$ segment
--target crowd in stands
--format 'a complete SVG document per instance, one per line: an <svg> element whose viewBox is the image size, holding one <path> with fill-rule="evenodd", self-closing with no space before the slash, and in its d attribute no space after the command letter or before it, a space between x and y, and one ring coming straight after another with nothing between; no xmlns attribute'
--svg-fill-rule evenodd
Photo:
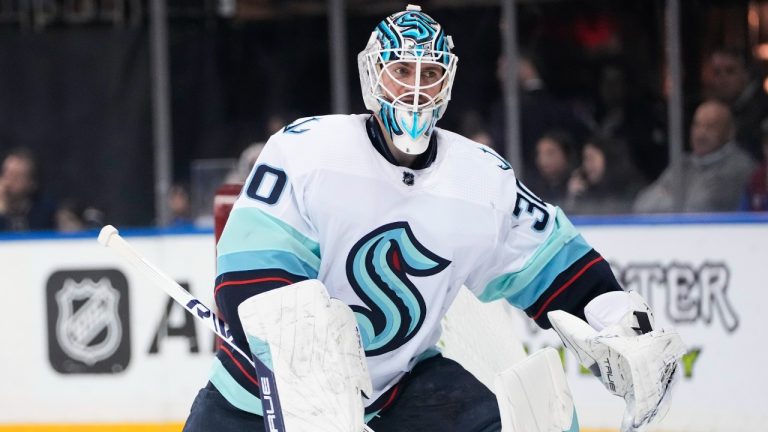
<svg viewBox="0 0 768 432"><path fill-rule="evenodd" d="M86 206L71 198L65 198L58 202L40 184L36 156L27 148L15 148L5 154L0 165L0 232L22 232L38 230L56 230L60 232L76 232L88 229L94 229L103 225L103 213L94 207Z"/></svg>
<svg viewBox="0 0 768 432"><path fill-rule="evenodd" d="M53 228L55 219L55 206L51 198L45 195L38 182L36 158L29 150L22 148L12 150L5 156L0 167L0 231L22 231L46 229Z"/></svg>
<svg viewBox="0 0 768 432"><path fill-rule="evenodd" d="M630 90L633 84L627 70L616 63L608 62L600 69L597 95L590 101L570 102L559 100L548 91L532 59L524 54L519 62L520 116L520 144L525 168L521 174L523 181L546 201L559 206L570 214L702 213L707 212L768 211L768 95L763 86L764 77L754 73L745 57L736 50L717 49L707 57L703 75L703 88L687 132L687 150L679 170L667 165L668 153L664 107L657 100L643 99ZM505 147L503 110L497 107L488 127L492 138L489 145L501 150Z"/></svg>
<svg viewBox="0 0 768 432"><path fill-rule="evenodd" d="M521 148L524 168L520 178L546 201L561 207L569 214L603 214L768 211L768 97L763 84L765 78L751 69L748 60L737 51L720 48L708 55L703 73L703 88L688 128L687 152L679 169L667 165L668 146L663 101L640 97L632 91L633 82L628 70L617 63L608 62L600 68L598 90L592 100L574 102L561 100L549 92L532 57L524 53L518 61ZM35 230L70 232L99 228L105 216L98 209L67 197L55 200L40 183L35 156L27 148L15 148L3 154L0 169L0 232L19 232ZM467 112L459 132L482 144L501 150L505 148L504 106L496 105L486 124L477 113ZM191 224L195 218L190 214L189 189L182 183L175 183L170 192L169 201L174 226ZM227 178L226 182L243 182L263 146L263 137L255 137L257 142L244 149L239 163ZM496 78L503 79L505 62L500 60ZM271 125L268 132L273 133L280 128Z"/></svg>

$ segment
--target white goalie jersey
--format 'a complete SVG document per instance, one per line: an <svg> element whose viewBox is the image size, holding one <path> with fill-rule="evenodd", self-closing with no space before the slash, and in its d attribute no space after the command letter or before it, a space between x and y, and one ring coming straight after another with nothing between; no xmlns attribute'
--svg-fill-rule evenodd
<svg viewBox="0 0 768 432"><path fill-rule="evenodd" d="M446 130L436 129L438 147L435 159L426 169L414 170L391 164L372 146L364 124L370 115L337 115L299 119L270 138L236 202L217 248L216 301L235 332L243 333L230 310L247 297L285 284L316 278L325 283L331 297L342 300L353 309L364 346L374 390L367 404L372 404L420 360L434 354L442 319L463 284L482 301L504 299L537 319L561 291L558 281L599 257L581 237L559 209L543 202L516 180L510 165L493 150ZM247 381L234 368L217 363L210 381L238 408L260 414L260 406Z"/></svg>

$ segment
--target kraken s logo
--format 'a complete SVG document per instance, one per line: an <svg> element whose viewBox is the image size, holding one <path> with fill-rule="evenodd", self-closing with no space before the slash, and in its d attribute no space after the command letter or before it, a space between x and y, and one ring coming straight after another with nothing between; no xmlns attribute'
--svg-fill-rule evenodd
<svg viewBox="0 0 768 432"><path fill-rule="evenodd" d="M434 37L437 31L436 32L437 23L425 14L412 12L403 14L395 20L395 24L400 27L404 37L412 38L415 42L420 44L430 42Z"/></svg>
<svg viewBox="0 0 768 432"><path fill-rule="evenodd" d="M391 351L404 344L416 334L424 321L426 310L424 299L408 276L422 277L437 274L448 266L451 262L434 254L417 241L407 222L396 222L379 227L365 236L353 246L347 259L346 266L347 275L352 287L365 306L350 306L355 314L363 343L367 355L378 355Z"/></svg>

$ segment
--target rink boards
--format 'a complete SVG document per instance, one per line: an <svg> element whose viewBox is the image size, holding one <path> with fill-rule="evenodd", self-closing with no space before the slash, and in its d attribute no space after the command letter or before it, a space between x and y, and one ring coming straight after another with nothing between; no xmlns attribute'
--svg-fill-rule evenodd
<svg viewBox="0 0 768 432"><path fill-rule="evenodd" d="M96 243L96 232L72 237L41 234L34 237L0 236L0 300L5 310L0 315L0 363L0 431L178 431L198 389L205 384L213 353L213 336L149 282ZM676 387L672 411L653 431L742 431L762 429L768 421L767 371L762 362L767 353L763 305L768 304L767 274L768 217L731 217L722 218L652 219L585 219L578 224L586 239L605 255L626 287L639 290L650 301L660 323L676 325L690 349L684 361L685 378ZM207 230L171 231L123 230L130 242L149 259L207 303L212 303L211 288L214 275L213 235ZM623 407L622 401L609 395L594 378L583 373L570 355L565 355L565 366L583 430L617 430ZM538 331L517 313L503 326L513 325L528 349L560 345L554 333Z"/></svg>

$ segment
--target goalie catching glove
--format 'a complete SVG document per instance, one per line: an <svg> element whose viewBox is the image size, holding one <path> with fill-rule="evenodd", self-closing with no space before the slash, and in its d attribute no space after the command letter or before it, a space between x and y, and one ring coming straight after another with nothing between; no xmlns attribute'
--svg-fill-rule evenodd
<svg viewBox="0 0 768 432"><path fill-rule="evenodd" d="M621 428L623 432L635 431L655 419L669 400L670 388L678 371L678 362L685 352L685 347L678 333L673 330L655 329L653 316L648 305L636 292L617 292L604 293L592 300L585 308L585 315L589 323L561 310L549 312L548 317L553 327L564 343L578 358L581 364L590 369L602 382L611 393L624 398L626 406Z"/></svg>

